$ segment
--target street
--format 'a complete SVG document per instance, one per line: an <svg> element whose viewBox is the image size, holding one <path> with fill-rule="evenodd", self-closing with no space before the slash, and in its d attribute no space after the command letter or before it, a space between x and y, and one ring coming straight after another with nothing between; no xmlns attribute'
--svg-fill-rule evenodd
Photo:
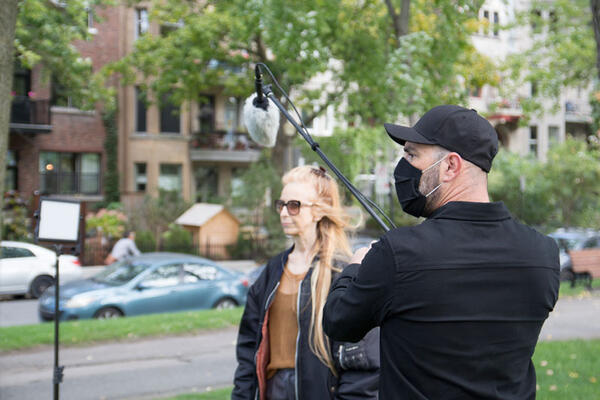
<svg viewBox="0 0 600 400"><path fill-rule="evenodd" d="M196 335L147 339L133 342L112 343L82 347L62 348L60 354L60 364L65 366L65 374L61 389L61 398L66 400L107 399L153 399L181 393L202 392L210 387L215 388L231 385L235 368L235 344L237 328L230 328ZM52 390L51 378L52 374L53 350L51 345L38 349L0 354L0 397L4 400L17 400L39 399L41 393L51 394ZM596 317L600 311L600 295L589 297L560 299L541 332L539 340L563 340L577 338L587 339L600 337L600 320Z"/></svg>

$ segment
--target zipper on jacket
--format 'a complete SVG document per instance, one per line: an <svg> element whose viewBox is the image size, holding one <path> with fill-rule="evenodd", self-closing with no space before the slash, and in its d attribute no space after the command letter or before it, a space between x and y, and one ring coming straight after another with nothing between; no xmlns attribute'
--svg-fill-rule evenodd
<svg viewBox="0 0 600 400"><path fill-rule="evenodd" d="M342 370L346 369L345 368L343 361L343 346L341 343L339 346L339 354L338 352L339 363Z"/></svg>
<svg viewBox="0 0 600 400"><path fill-rule="evenodd" d="M276 285L273 290L269 295L265 304L264 310L266 311L269 307L271 302L272 302L274 294L275 294L280 284L280 280Z"/></svg>
<svg viewBox="0 0 600 400"><path fill-rule="evenodd" d="M300 317L300 305L301 301L302 285L303 281L301 281L299 287L297 301L297 315L298 331L296 343L295 366L295 396L296 400L299 400L298 381L298 367L299 341L301 332Z"/></svg>

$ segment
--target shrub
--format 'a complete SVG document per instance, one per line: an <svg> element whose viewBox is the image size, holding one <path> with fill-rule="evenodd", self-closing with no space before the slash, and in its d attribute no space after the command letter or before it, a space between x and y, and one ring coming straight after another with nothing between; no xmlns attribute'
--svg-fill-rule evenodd
<svg viewBox="0 0 600 400"><path fill-rule="evenodd" d="M136 232L136 236L135 241L138 248L141 252L152 252L156 251L156 241L151 231L144 230L139 232Z"/></svg>
<svg viewBox="0 0 600 400"><path fill-rule="evenodd" d="M180 226L175 224L171 224L166 232L162 236L162 248L164 251L168 251L192 254L194 253L192 234Z"/></svg>

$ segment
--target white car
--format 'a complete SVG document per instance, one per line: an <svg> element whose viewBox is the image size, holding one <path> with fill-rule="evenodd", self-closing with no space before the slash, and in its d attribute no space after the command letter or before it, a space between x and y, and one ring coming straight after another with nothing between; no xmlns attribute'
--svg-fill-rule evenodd
<svg viewBox="0 0 600 400"><path fill-rule="evenodd" d="M8 241L2 241L0 244L1 248L0 257L0 295L29 295L34 298L38 298L48 287L54 285L56 256L55 252L48 249L31 243ZM66 282L82 278L82 269L78 258L72 255L60 255L59 260L60 283Z"/></svg>

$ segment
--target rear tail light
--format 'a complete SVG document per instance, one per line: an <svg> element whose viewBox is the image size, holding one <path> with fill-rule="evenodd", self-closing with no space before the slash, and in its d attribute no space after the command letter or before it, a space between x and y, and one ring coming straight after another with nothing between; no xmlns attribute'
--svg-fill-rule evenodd
<svg viewBox="0 0 600 400"><path fill-rule="evenodd" d="M73 259L73 264L76 265L81 266L81 263L79 259L75 259L74 261Z"/></svg>
<svg viewBox="0 0 600 400"><path fill-rule="evenodd" d="M241 284L245 287L249 287L249 282L247 278L242 278L241 280Z"/></svg>

